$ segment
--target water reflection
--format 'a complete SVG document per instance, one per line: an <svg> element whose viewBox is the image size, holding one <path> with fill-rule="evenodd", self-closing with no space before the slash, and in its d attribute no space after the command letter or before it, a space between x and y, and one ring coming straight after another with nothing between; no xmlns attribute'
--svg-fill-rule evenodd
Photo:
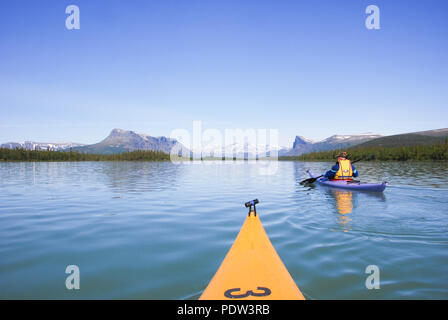
<svg viewBox="0 0 448 320"><path fill-rule="evenodd" d="M98 169L99 171L107 176L108 180L107 186L117 193L141 193L173 189L177 188L177 181L180 175L184 170L178 167L182 166L182 164L174 165L168 162L104 162Z"/></svg>
<svg viewBox="0 0 448 320"><path fill-rule="evenodd" d="M334 206L336 211L337 217L337 222L341 230L344 232L351 230L351 226L353 221L354 216L353 212L357 207L359 202L367 201L367 198L376 198L382 202L386 202L386 198L383 193L375 192L367 192L344 190L328 188L325 187L327 195L334 200Z"/></svg>
<svg viewBox="0 0 448 320"><path fill-rule="evenodd" d="M353 191L342 190L332 189L327 189L327 193L334 199L335 206L337 214L337 222L340 228L344 233L352 229L350 224L352 220L351 216L354 206L354 196L355 196Z"/></svg>
<svg viewBox="0 0 448 320"><path fill-rule="evenodd" d="M70 299L74 297L60 283L60 267L73 262L87 269L89 284L76 297L84 299L160 299L197 298L215 272L236 235L246 213L241 203L257 197L262 201L261 212L264 225L275 247L293 277L308 296L318 299L330 299L336 297L343 299L446 299L448 295L446 265L448 258L448 196L448 164L392 163L368 162L357 165L362 181L389 181L390 185L383 194L352 191L352 195L318 185L307 188L298 183L307 177L306 168L321 173L328 169L330 163L279 162L278 174L271 176L260 176L256 165L176 165L169 163L84 162L56 163L37 163L0 163L0 299ZM388 271L388 284L373 293L363 286L363 279L352 275L361 272L371 263L381 263L381 268ZM35 285L30 286L29 279L36 279Z"/></svg>
<svg viewBox="0 0 448 320"><path fill-rule="evenodd" d="M351 191L345 191L335 190L334 193L336 204L337 211L342 215L351 213L353 209L353 192Z"/></svg>

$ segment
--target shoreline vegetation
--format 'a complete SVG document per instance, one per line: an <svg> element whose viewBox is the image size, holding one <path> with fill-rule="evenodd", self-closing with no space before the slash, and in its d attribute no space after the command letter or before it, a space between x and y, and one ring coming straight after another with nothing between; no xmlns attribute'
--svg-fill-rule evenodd
<svg viewBox="0 0 448 320"><path fill-rule="evenodd" d="M448 160L448 138L443 143L439 143L428 145L400 146L387 147L381 146L374 146L352 147L345 150L338 150L314 152L303 154L299 156L281 157L281 160L310 161L334 161L339 153L341 151L347 151L352 160L361 159L365 161L444 161Z"/></svg>
<svg viewBox="0 0 448 320"><path fill-rule="evenodd" d="M99 154L83 153L70 150L70 151L33 150L0 148L0 161L23 161L27 162L40 161L47 161L51 162L62 161L138 161L169 161L170 158L169 154L157 151L140 150L115 154Z"/></svg>
<svg viewBox="0 0 448 320"><path fill-rule="evenodd" d="M139 150L113 154L100 154L84 153L70 150L66 151L36 150L0 148L0 161L7 161L11 162L20 161L28 162L39 161L47 162L66 161L166 161L170 161L170 155L159 151ZM371 147L352 147L346 150L349 154L351 159L361 159L365 161L444 161L448 160L448 138L442 143L430 145L402 146L388 147L377 146ZM332 150L328 151L313 152L295 156L283 156L277 158L281 161L333 161L341 150ZM223 158L209 157L195 160L227 160ZM255 160L275 160L275 158L268 158L252 159ZM233 158L233 160L248 160L241 158ZM194 159L183 158L183 160L192 160Z"/></svg>

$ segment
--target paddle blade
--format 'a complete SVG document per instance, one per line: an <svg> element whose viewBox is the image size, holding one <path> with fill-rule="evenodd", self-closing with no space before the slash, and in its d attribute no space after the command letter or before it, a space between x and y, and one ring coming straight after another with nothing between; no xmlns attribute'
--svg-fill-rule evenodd
<svg viewBox="0 0 448 320"><path fill-rule="evenodd" d="M309 178L304 180L300 182L300 185L311 184L315 182L318 178L322 177L322 175L314 178Z"/></svg>

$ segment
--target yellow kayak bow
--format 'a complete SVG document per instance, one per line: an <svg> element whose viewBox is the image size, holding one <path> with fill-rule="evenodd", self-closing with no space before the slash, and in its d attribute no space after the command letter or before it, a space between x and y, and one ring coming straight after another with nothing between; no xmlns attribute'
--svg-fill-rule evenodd
<svg viewBox="0 0 448 320"><path fill-rule="evenodd" d="M199 299L202 300L222 300L226 299L237 300L303 300L305 299L275 250L266 233L256 212L255 205L259 200L254 200L250 206L249 213L235 241L218 270ZM254 210L251 209L253 204Z"/></svg>

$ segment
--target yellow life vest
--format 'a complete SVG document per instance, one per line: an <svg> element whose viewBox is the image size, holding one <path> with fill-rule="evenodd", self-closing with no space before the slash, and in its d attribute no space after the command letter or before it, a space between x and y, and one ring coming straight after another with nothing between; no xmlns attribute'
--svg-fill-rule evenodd
<svg viewBox="0 0 448 320"><path fill-rule="evenodd" d="M334 177L332 180L352 180L353 178L353 172L351 162L350 160L343 158L338 158L339 168Z"/></svg>

